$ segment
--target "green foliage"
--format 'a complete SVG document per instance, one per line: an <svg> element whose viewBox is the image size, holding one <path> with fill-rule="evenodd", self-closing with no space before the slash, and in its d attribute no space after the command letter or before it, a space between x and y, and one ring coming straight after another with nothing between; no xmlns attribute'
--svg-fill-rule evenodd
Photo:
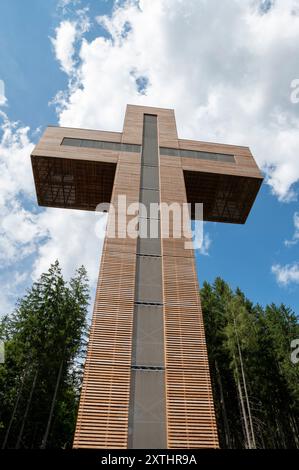
<svg viewBox="0 0 299 470"><path fill-rule="evenodd" d="M86 317L89 298L88 282L85 269L81 267L67 285L63 278L58 260L41 277L18 303L13 315L4 317L0 325L0 336L5 342L5 363L0 366L0 400L2 404L0 412L0 441L3 447L40 447L43 439L46 447L66 447L71 445L75 421L82 370L80 362L85 347L86 329Z"/></svg>
<svg viewBox="0 0 299 470"><path fill-rule="evenodd" d="M201 291L202 303L216 412L221 447L226 448L293 448L299 447L299 368L290 361L291 341L299 336L298 317L284 305L277 306L273 305L262 307L251 303L238 288L234 293L222 279L217 278L212 286L205 282Z"/></svg>
<svg viewBox="0 0 299 470"><path fill-rule="evenodd" d="M0 339L5 340L5 363L0 365L0 443L7 448L21 447L26 448L46 447L65 448L71 447L77 411L82 375L82 358L85 352L86 338L86 317L89 298L89 292L85 268L80 268L68 284L64 281L58 261L41 277L18 303L13 315L4 317L0 323ZM299 337L298 317L284 305L277 306L273 304L264 308L252 304L238 288L235 292L222 279L217 278L213 284L204 283L201 294L213 390L221 448L299 448L299 367L290 361L291 341Z"/></svg>

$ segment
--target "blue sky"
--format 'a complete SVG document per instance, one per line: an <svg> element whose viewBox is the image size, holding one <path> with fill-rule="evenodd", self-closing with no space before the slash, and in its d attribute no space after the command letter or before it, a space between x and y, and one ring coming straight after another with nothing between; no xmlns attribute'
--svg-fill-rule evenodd
<svg viewBox="0 0 299 470"><path fill-rule="evenodd" d="M250 299L263 305L273 302L278 303L284 302L298 312L299 291L298 284L291 282L283 286L278 284L274 275L271 271L272 266L278 264L284 265L292 263L298 254L298 246L285 247L284 241L292 238L294 230L293 219L293 214L297 207L296 202L286 204L277 201L276 197L272 195L268 186L264 184L261 189L245 225L219 224L206 224L206 229L209 233L212 240L208 256L197 255L197 265L199 281L203 279L212 282L217 275L221 276L233 287L240 287Z"/></svg>
<svg viewBox="0 0 299 470"><path fill-rule="evenodd" d="M197 265L200 282L221 276L234 287L239 286L251 300L263 304L284 302L298 312L299 290L299 219L295 217L298 210L299 168L299 104L291 101L291 82L299 77L299 8L296 0L279 0L275 2L255 0L234 1L170 0L121 1L49 0L2 0L0 9L0 79L4 81L6 103L0 106L1 143L0 148L0 280L2 287L0 298L0 314L7 313L25 289L56 258L60 259L67 277L82 263L87 266L93 287L96 279L101 245L95 234L95 214L37 208L32 181L29 154L46 125L55 124L121 131L126 103L175 108L180 137L250 146L253 153L264 173L265 181L246 224L240 225L205 223L206 254L197 252Z"/></svg>

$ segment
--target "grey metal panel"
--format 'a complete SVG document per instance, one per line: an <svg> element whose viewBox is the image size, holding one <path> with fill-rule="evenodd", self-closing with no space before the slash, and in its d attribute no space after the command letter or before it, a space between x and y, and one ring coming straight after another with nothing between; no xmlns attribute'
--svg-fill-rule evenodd
<svg viewBox="0 0 299 470"><path fill-rule="evenodd" d="M159 190L159 167L146 166L142 166L141 171L141 188L146 189L152 189Z"/></svg>
<svg viewBox="0 0 299 470"><path fill-rule="evenodd" d="M132 144L128 144L116 142L103 141L97 140L88 139L70 138L67 137L62 139L61 145L92 148L108 150L119 151L140 153L141 149L141 145Z"/></svg>
<svg viewBox="0 0 299 470"><path fill-rule="evenodd" d="M63 138L61 145L74 146L78 147L81 146L81 139L73 138Z"/></svg>
<svg viewBox="0 0 299 470"><path fill-rule="evenodd" d="M129 429L129 446L133 448L142 448L153 449L166 448L166 432L165 379L165 371L141 370L132 370L133 401L132 418L131 425Z"/></svg>
<svg viewBox="0 0 299 470"><path fill-rule="evenodd" d="M158 166L158 157L159 153L158 152L158 143L157 120L157 116L144 114L143 140L142 161L142 165Z"/></svg>
<svg viewBox="0 0 299 470"><path fill-rule="evenodd" d="M173 156L180 157L180 151L179 149L164 147L160 147L159 149L160 155L169 156Z"/></svg>
<svg viewBox="0 0 299 470"><path fill-rule="evenodd" d="M195 151L196 150L179 149L163 147L160 147L159 152L160 150L160 155L181 157L194 158L204 160L219 161L224 162L235 163L234 155L213 152Z"/></svg>
<svg viewBox="0 0 299 470"><path fill-rule="evenodd" d="M161 257L157 257L137 255L136 272L136 301L140 302L151 303L163 303L162 286L162 261Z"/></svg>
<svg viewBox="0 0 299 470"><path fill-rule="evenodd" d="M143 204L147 205L151 203L159 203L159 191L151 189L141 189L140 194L140 202L145 203Z"/></svg>
<svg viewBox="0 0 299 470"><path fill-rule="evenodd" d="M149 255L155 255L160 256L161 254L161 239L159 238L139 238L137 242L137 252L138 254ZM152 223L154 221L148 221Z"/></svg>
<svg viewBox="0 0 299 470"><path fill-rule="evenodd" d="M139 235L140 239L146 239L144 238L153 239L159 239L160 237L160 213L158 210L157 217L153 217L149 218L140 216L138 221L139 225ZM155 254L153 253L143 253L146 254ZM154 215L152 212L152 216Z"/></svg>
<svg viewBox="0 0 299 470"><path fill-rule="evenodd" d="M142 207L140 212L140 216L150 218L148 217L159 218L159 205L158 207L160 197L159 195L159 191L154 190L150 189L141 189L140 194L140 202L146 207Z"/></svg>
<svg viewBox="0 0 299 470"><path fill-rule="evenodd" d="M137 243L135 303L133 329L132 362L128 444L130 448L166 448L166 414L165 393L164 348L162 277L161 239L160 234L160 215L158 210L154 214L150 209L150 203L159 203L159 163L157 125L157 116L144 115L143 142L143 148L141 162L140 200L146 207L146 213L140 213L139 220L139 237ZM149 370L150 367L159 368L159 370ZM159 304L161 305L146 305L146 303Z"/></svg>
<svg viewBox="0 0 299 470"><path fill-rule="evenodd" d="M133 345L134 357L132 363L134 364L148 366L164 366L164 352L163 317L163 306L135 304L134 321L136 323L135 334L133 340Z"/></svg>

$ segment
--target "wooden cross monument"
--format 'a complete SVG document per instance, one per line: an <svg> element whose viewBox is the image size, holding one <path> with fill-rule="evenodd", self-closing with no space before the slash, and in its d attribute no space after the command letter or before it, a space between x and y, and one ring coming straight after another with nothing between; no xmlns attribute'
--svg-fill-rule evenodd
<svg viewBox="0 0 299 470"><path fill-rule="evenodd" d="M193 250L186 248L186 235L177 236L173 229L168 237L164 236L166 222L161 213L158 218L159 238L106 237L104 243L74 440L74 448L218 448L218 440L202 314ZM248 147L209 143L178 138L174 110L128 105L122 133L58 127L48 127L31 156L38 203L45 206L94 211L99 203L113 203L115 213L121 210L118 204L118 195L126 195L127 204L140 201L147 207L152 203L203 203L203 220L244 224L262 182L262 177ZM108 224L112 215L109 211Z"/></svg>

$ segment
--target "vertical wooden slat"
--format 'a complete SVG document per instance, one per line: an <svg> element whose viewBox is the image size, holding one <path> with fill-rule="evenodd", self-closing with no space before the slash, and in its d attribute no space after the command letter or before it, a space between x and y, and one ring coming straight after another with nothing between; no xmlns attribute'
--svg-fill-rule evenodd
<svg viewBox="0 0 299 470"><path fill-rule="evenodd" d="M132 332L135 286L136 244L136 239L120 238L110 238L106 236L103 250L87 355L84 371L84 375L73 448L127 448L130 383L131 369ZM135 163L129 163L120 159L116 171L112 201L117 212L119 208L117 199L120 194L127 194L129 202L139 200L140 159L135 159ZM108 227L111 222L112 213L108 219Z"/></svg>
<svg viewBox="0 0 299 470"><path fill-rule="evenodd" d="M135 275L136 240L124 239L106 239L103 253L91 333L86 363L75 438L73 447L127 448L131 357ZM165 344L167 427L167 444L169 448L187 448L218 447L217 433L200 301L193 251L185 248L185 237L175 238L172 230L169 237L162 240ZM172 111L153 108L128 107L122 140L141 144L143 112L158 113L160 144L178 146L177 136ZM118 160L112 202L116 203L116 212L120 211L116 199L119 194L127 194L128 203L139 201L140 157L121 155ZM160 162L161 202L187 202L181 159L162 156ZM162 237L165 236L165 221L162 216L161 225Z"/></svg>
<svg viewBox="0 0 299 470"><path fill-rule="evenodd" d="M144 114L157 115L159 147L215 153L226 153L232 156L231 162L187 157L160 155L160 173L161 203L187 203L186 186L189 202L205 202L204 217L209 220L244 223L263 179L249 149L245 147L178 139L174 111L170 109L128 105L122 133L51 127L47 128L31 156L39 205L94 210L99 202L105 203L110 199L115 168L117 164L111 201L114 205L117 217L127 212L118 203L117 196L126 195L128 204L139 202L140 170L140 153L114 151L120 146L113 146L114 150L60 144L65 137L142 145ZM128 418L129 414L134 301L135 297L136 239L126 236L126 225L136 217L131 215L121 222L122 237L111 238L108 233L105 240L97 289L74 441L74 447L108 448L126 448L128 444ZM186 236L180 235L177 239L177 229L171 230L168 238L166 231L166 218L161 214L161 222L163 281L163 301L167 422L167 439L169 448L189 448L218 447L218 441L203 321L193 251L185 248ZM108 219L108 230L112 223L112 213Z"/></svg>
<svg viewBox="0 0 299 470"><path fill-rule="evenodd" d="M172 237L177 231L170 231L170 238L164 238L162 242L163 252L164 313L165 331L167 423L168 433L168 448L215 448L219 446L218 442L217 431L204 330L193 250L185 249L185 244L188 240L183 234L178 238ZM166 160L161 159L161 201L171 203L175 201L181 204L186 203L186 195L182 167L169 165L166 156ZM166 222L162 217L162 234L166 231Z"/></svg>

